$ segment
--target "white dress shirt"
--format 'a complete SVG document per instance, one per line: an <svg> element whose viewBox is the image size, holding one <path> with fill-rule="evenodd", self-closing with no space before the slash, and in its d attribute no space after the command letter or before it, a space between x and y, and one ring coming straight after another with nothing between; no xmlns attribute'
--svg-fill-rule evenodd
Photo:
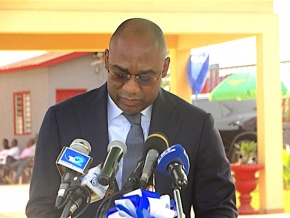
<svg viewBox="0 0 290 218"><path fill-rule="evenodd" d="M19 147L17 146L16 146L9 148L9 150L7 152L7 156L10 156L16 159L16 158L20 153L21 152Z"/></svg>
<svg viewBox="0 0 290 218"><path fill-rule="evenodd" d="M129 121L122 115L123 111L116 105L109 95L108 96L108 106L107 104L108 112L108 128L109 142L111 142L115 140L119 140L125 144L127 135L130 129L131 125ZM144 140L144 142L148 135L151 117L152 107L152 105L141 111L142 116L141 117L141 125L143 130ZM121 189L122 185L122 181L123 161L123 157L120 161L120 167L116 177L119 189Z"/></svg>

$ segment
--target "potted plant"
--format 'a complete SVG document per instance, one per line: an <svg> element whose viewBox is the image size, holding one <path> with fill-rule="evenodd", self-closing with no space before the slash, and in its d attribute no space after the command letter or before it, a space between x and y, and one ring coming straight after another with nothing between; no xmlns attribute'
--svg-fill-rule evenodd
<svg viewBox="0 0 290 218"><path fill-rule="evenodd" d="M256 182L256 172L263 169L263 165L256 163L257 157L257 142L253 141L243 141L239 144L234 144L237 148L237 154L239 157L237 163L231 164L231 169L234 173L234 177L236 186L236 190L240 193L239 200L240 198L239 214L255 214L260 213L251 206L252 195L251 197L251 192L255 190L257 185Z"/></svg>

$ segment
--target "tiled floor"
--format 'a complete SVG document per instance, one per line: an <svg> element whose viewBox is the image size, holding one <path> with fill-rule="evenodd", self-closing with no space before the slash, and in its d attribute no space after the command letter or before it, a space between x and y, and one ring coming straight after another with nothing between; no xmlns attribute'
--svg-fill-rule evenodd
<svg viewBox="0 0 290 218"><path fill-rule="evenodd" d="M27 185L0 185L0 195L1 193L0 202L0 218L24 218L26 217L24 213L26 204L28 199L28 194L29 186ZM266 215L246 215L240 216L238 217L245 218L290 218L290 214L268 214Z"/></svg>

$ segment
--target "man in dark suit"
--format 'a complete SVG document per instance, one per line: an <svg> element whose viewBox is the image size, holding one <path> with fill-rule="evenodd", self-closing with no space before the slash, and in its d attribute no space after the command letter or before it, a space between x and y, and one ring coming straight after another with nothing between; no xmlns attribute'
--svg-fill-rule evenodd
<svg viewBox="0 0 290 218"><path fill-rule="evenodd" d="M189 174L187 187L181 191L184 214L189 218L192 205L197 218L221 218L225 217L232 218L237 217L237 210L235 204L235 186L232 180L230 166L225 154L224 149L219 133L215 128L212 116L178 97L160 88L161 79L166 77L170 62L162 30L154 23L146 19L134 18L123 22L117 29L111 38L109 48L105 52L105 66L108 72L108 82L101 87L86 93L72 98L49 108L43 121L39 135L36 152L34 169L30 189L30 196L26 211L27 216L31 218L40 218L59 217L62 211L55 209L54 205L61 178L56 167L55 162L63 146L68 146L74 139L79 138L85 139L91 144L92 150L90 154L93 158L92 167L102 163L107 155L107 146L110 141L117 139L125 142L129 124L123 116L122 112L130 114L142 113L141 124L143 129L144 137L156 132L160 132L167 136L170 145L181 144L189 156L191 166ZM162 194L172 194L172 183L157 172L156 177L156 191ZM81 217L94 218L100 201L90 205ZM120 169L121 173L127 169Z"/></svg>

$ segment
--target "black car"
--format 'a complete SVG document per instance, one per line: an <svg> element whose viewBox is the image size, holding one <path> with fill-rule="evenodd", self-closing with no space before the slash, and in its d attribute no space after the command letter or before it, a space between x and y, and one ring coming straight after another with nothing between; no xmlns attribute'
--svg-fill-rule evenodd
<svg viewBox="0 0 290 218"><path fill-rule="evenodd" d="M257 141L257 123L256 102L255 100L235 101L237 100L223 101L208 101L208 94L202 94L195 97L194 95L192 101L193 105L197 106L212 114L215 120L215 125L219 131L222 138L224 144L227 157L231 163L237 162L238 158L236 152L239 148L242 141ZM284 143L290 144L290 123L283 123L283 135Z"/></svg>

